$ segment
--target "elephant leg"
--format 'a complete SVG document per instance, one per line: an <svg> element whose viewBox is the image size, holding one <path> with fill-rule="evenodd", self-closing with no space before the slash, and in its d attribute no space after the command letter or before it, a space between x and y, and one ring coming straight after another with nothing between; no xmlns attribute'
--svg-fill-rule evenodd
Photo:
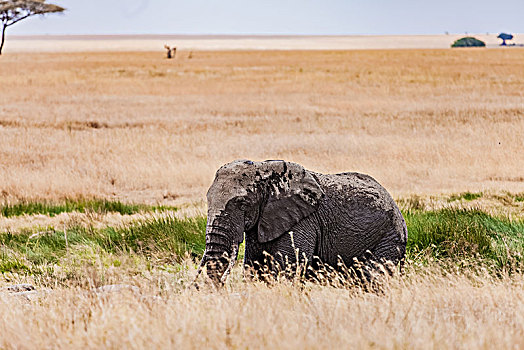
<svg viewBox="0 0 524 350"><path fill-rule="evenodd" d="M246 235L246 243L245 264L253 270L257 276L268 275L275 277L280 274L290 278L305 272L307 267L311 262L313 255L315 240L300 231L294 231L293 234L286 233L272 241L261 244L257 240L255 235ZM299 263L297 265L297 257Z"/></svg>
<svg viewBox="0 0 524 350"><path fill-rule="evenodd" d="M308 266L310 265L313 255L315 242L306 232L294 231L291 233L287 233L278 238L278 239L268 243L267 250L273 256L273 268L285 273L286 277L291 278L299 276L304 276Z"/></svg>
<svg viewBox="0 0 524 350"><path fill-rule="evenodd" d="M264 249L263 245L258 242L256 229L250 232L246 232L245 239L245 245L244 266L247 272L247 277L254 278L259 278L262 274L264 255Z"/></svg>
<svg viewBox="0 0 524 350"><path fill-rule="evenodd" d="M402 237L395 233L388 235L381 240L378 245L371 250L366 251L357 261L352 263L349 270L351 275L355 281L369 291L375 291L379 290L384 277L393 275L399 267L401 272L404 261L405 243L401 244Z"/></svg>
<svg viewBox="0 0 524 350"><path fill-rule="evenodd" d="M389 237L381 241L372 251L373 259L383 264L387 262L392 266L396 266L400 265L400 268L402 268L404 262L405 250L405 244L401 244L398 239L393 239Z"/></svg>
<svg viewBox="0 0 524 350"><path fill-rule="evenodd" d="M397 214L394 220L394 226L372 251L375 258L381 263L390 262L384 266L389 268L398 266L401 273L404 263L408 233L406 224L399 210L397 208Z"/></svg>

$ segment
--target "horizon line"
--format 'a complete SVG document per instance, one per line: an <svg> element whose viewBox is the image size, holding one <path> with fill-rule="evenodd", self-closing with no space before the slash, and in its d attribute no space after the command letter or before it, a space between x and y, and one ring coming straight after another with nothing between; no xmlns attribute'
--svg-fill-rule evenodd
<svg viewBox="0 0 524 350"><path fill-rule="evenodd" d="M131 34L127 33L123 34L45 34L11 34L10 38L41 37L164 37L168 36L175 37L227 37L231 38L238 37L280 37L284 38L291 37L295 38L298 37L354 37L358 36L371 37L378 36L382 37L386 36L431 36L478 35L496 35L503 32L486 32L484 33L449 33L417 34L305 34L261 33L243 33L239 34L223 33L204 34L186 33L157 33L153 34L149 33L135 33ZM524 33L510 33L516 35L522 34Z"/></svg>

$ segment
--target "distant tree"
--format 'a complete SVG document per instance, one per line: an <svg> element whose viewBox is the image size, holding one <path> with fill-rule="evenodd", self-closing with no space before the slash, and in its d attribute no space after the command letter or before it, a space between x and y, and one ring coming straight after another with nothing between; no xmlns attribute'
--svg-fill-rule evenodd
<svg viewBox="0 0 524 350"><path fill-rule="evenodd" d="M36 15L43 15L49 13L63 12L65 9L59 6L45 3L46 0L0 0L0 21L2 28L1 27L0 55L1 55L5 40L5 34L7 27L8 27L26 18Z"/></svg>
<svg viewBox="0 0 524 350"><path fill-rule="evenodd" d="M486 46L485 42L484 42L473 37L465 37L455 41L451 46L452 48L461 47L484 47Z"/></svg>
<svg viewBox="0 0 524 350"><path fill-rule="evenodd" d="M501 46L505 46L507 45L506 40L512 40L514 35L505 33L501 33L496 37L503 40Z"/></svg>

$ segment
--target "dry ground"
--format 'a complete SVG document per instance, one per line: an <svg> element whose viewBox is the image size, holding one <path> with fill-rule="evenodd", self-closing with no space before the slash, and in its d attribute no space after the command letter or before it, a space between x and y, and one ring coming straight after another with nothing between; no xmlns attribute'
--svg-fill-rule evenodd
<svg viewBox="0 0 524 350"><path fill-rule="evenodd" d="M359 171L371 174L396 195L482 190L524 191L524 49L514 49L296 52L195 52L192 59L183 51L175 61L164 60L161 53L104 53L10 54L2 56L0 63L0 196L9 200L36 198L47 199L81 196L104 196L139 202L187 202L201 200L219 165L237 158L264 159L285 159L301 163L310 169L324 172Z"/></svg>

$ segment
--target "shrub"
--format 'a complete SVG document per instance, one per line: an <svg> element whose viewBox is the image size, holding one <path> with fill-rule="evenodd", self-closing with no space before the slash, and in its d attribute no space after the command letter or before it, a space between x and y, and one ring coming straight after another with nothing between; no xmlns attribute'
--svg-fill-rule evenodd
<svg viewBox="0 0 524 350"><path fill-rule="evenodd" d="M473 37L465 37L455 41L451 46L452 48L461 47L484 47L486 46L485 42L482 41Z"/></svg>

